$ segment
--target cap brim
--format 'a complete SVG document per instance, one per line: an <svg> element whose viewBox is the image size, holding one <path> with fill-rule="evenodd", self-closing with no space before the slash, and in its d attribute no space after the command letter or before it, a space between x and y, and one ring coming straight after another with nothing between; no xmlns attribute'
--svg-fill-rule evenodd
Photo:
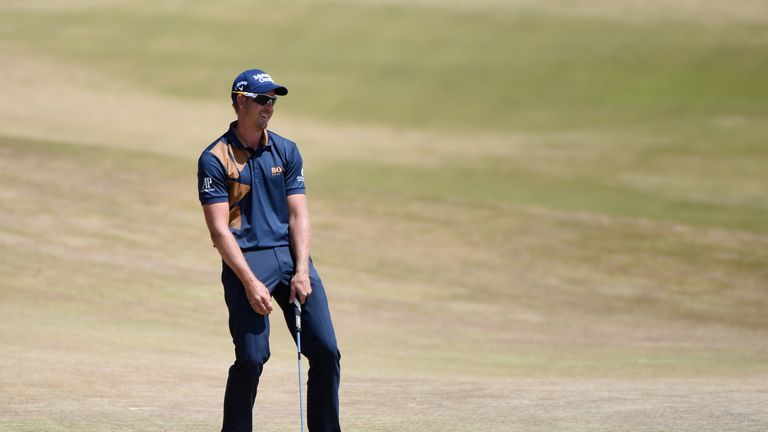
<svg viewBox="0 0 768 432"><path fill-rule="evenodd" d="M274 89L276 95L280 96L284 96L288 94L288 90L287 88L282 86L279 86Z"/></svg>
<svg viewBox="0 0 768 432"><path fill-rule="evenodd" d="M277 84L271 83L266 83L255 87L251 87L250 92L263 94L272 91L274 91L277 96L283 96L287 95L288 91L286 87Z"/></svg>

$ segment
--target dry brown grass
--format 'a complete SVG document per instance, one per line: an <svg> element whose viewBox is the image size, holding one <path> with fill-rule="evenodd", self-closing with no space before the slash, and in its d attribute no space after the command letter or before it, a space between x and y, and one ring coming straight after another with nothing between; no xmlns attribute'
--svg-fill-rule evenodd
<svg viewBox="0 0 768 432"><path fill-rule="evenodd" d="M458 2L445 0L419 0L415 1L393 0L366 0L362 2L348 2L352 4L416 6L446 10L452 10L465 12L474 10L483 11L493 10L500 13L511 12L543 12L573 16L614 19L626 21L636 21L662 18L701 21L712 23L723 22L765 22L768 18L768 6L763 0L740 0L732 2L725 2L714 0L650 0L646 1L628 0L557 0L544 3L531 0L479 0ZM127 5L147 11L183 13L209 17L231 17L232 11L252 6L248 1L240 0L240 5L229 1L226 5L194 0L168 0L161 2L129 0L111 0L107 1L81 0L63 2L54 0L6 0L0 5L0 9L50 11L82 10L92 8L113 7L117 5Z"/></svg>
<svg viewBox="0 0 768 432"><path fill-rule="evenodd" d="M663 18L702 21L712 23L716 22L751 21L764 22L768 17L768 4L759 0L742 0L727 3L714 0L686 0L682 1L666 0L639 1L633 0L565 0L549 1L544 3L533 0L481 0L470 2L454 2L443 0L422 0L407 2L403 0L366 0L370 4L387 4L412 5L417 4L427 8L434 8L463 11L478 10L482 11L493 10L500 12L544 12L590 18L604 18L628 21L638 21Z"/></svg>
<svg viewBox="0 0 768 432"><path fill-rule="evenodd" d="M320 191L311 198L315 236L315 258L328 286L343 353L343 413L346 430L728 430L763 430L768 421L765 417L768 341L763 311L768 238L736 231L686 227L662 222L506 204L468 206L440 200L400 201L397 196L354 197ZM40 142L4 138L0 150L0 180L11 187L0 188L1 323L0 330L0 430L211 430L217 427L226 369L232 357L214 250L210 248L194 193L194 157L224 127L230 116L228 105L182 102L121 87L94 73L48 59L4 55L0 63L7 73L0 115L4 135L44 140ZM339 154L351 160L399 161L381 148L413 151L412 163L429 168L463 155L467 137L429 132L321 123L277 116L273 127L302 142L307 162L320 167L335 163ZM265 373L257 411L262 430L285 430L295 426L295 359L287 333L278 322L273 331L273 357ZM482 136L476 151L487 157L517 156L557 171L563 153L541 146L542 138L522 135ZM62 72L40 82L33 71L53 69Z"/></svg>

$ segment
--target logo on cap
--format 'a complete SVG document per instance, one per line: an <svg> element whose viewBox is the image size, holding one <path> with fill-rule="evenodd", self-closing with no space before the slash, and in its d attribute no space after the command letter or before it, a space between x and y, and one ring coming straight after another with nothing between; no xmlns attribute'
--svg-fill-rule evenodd
<svg viewBox="0 0 768 432"><path fill-rule="evenodd" d="M247 81L240 81L235 84L235 89L239 91L242 91L245 87L247 85Z"/></svg>
<svg viewBox="0 0 768 432"><path fill-rule="evenodd" d="M256 80L261 83L267 82L271 82L274 83L273 79L268 74L264 73L260 73L260 74L253 75L254 80Z"/></svg>

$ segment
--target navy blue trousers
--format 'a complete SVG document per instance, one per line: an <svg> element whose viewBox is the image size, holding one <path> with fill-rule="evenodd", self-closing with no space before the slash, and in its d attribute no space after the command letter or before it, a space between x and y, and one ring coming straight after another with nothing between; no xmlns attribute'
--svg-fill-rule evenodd
<svg viewBox="0 0 768 432"><path fill-rule="evenodd" d="M246 297L243 285L234 272L224 263L222 275L226 303L229 311L229 326L235 348L235 360L229 371L224 403L223 432L244 432L252 430L252 413L260 377L264 365L270 357L269 340L270 325L268 316L261 316L252 309ZM302 307L302 352L309 362L307 389L307 425L311 432L329 432L340 431L338 390L340 381L340 358L325 291L319 276L310 259L310 279L312 292ZM279 247L272 249L249 251L244 252L245 259L257 278L264 283L282 310L285 321L295 341L295 321L293 307L288 301L290 290L290 280L294 273L294 261L289 247Z"/></svg>

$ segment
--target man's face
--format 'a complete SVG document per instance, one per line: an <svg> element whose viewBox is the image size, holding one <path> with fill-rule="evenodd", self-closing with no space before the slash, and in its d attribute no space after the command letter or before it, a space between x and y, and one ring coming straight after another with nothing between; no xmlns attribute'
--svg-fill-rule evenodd
<svg viewBox="0 0 768 432"><path fill-rule="evenodd" d="M269 121L274 111L274 103L270 102L263 105L256 102L253 98L242 95L238 95L238 103L240 103L239 120L260 129L266 129ZM275 97L275 91L270 91L266 95Z"/></svg>

